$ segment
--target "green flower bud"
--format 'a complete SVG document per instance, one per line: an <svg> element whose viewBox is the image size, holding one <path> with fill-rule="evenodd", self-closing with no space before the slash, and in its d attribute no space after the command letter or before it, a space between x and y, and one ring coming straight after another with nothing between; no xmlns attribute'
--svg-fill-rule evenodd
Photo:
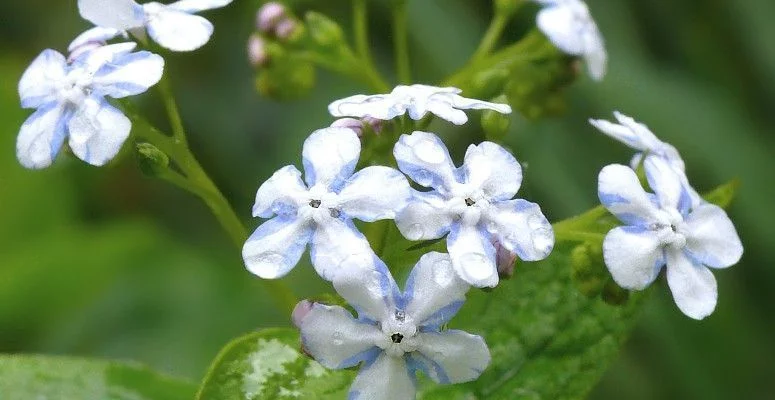
<svg viewBox="0 0 775 400"><path fill-rule="evenodd" d="M504 68L492 68L476 73L473 78L471 83L473 87L473 93L476 93L477 98L485 98L497 96L502 93L509 78L509 70Z"/></svg>
<svg viewBox="0 0 775 400"><path fill-rule="evenodd" d="M169 168L169 156L150 143L142 142L140 143L136 143L135 149L135 153L141 170L145 175L153 177L158 176Z"/></svg>
<svg viewBox="0 0 775 400"><path fill-rule="evenodd" d="M344 34L340 26L334 21L322 14L314 12L308 12L305 17L308 32L315 44L325 48L330 48L342 46L344 43Z"/></svg>
<svg viewBox="0 0 775 400"><path fill-rule="evenodd" d="M290 56L279 57L279 59L273 58L270 65L259 72L256 81L257 90L263 95L278 100L293 100L301 98L307 95L315 85L316 79L316 74L315 67L311 64L305 61L299 60Z"/></svg>
<svg viewBox="0 0 775 400"><path fill-rule="evenodd" d="M482 112L481 123L483 129L487 140L498 142L503 140L506 136L509 130L511 122L511 118L510 115L498 113L498 112L490 110L486 110ZM507 103L507 97L502 95L492 100L492 102L499 103Z"/></svg>

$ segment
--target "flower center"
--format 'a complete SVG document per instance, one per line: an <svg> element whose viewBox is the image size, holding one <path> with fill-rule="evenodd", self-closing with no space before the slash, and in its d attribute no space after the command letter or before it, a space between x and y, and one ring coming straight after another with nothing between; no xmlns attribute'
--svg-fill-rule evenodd
<svg viewBox="0 0 775 400"><path fill-rule="evenodd" d="M470 198L466 198L465 200L465 204L470 207L471 206L473 206L476 202Z"/></svg>
<svg viewBox="0 0 775 400"><path fill-rule="evenodd" d="M321 204L321 200L313 199L314 200L310 200L309 205L310 206L313 208L319 208Z"/></svg>
<svg viewBox="0 0 775 400"><path fill-rule="evenodd" d="M398 333L393 333L390 337L392 342L396 344L400 344L402 341L404 337L402 334Z"/></svg>

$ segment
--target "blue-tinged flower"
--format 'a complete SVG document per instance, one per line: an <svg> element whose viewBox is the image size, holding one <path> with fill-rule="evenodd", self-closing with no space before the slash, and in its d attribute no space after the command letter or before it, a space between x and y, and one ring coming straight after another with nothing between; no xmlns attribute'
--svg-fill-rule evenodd
<svg viewBox="0 0 775 400"><path fill-rule="evenodd" d="M79 0L78 5L81 16L99 27L114 29L118 32L141 28L145 28L149 36L161 46L174 51L190 51L198 49L209 41L214 29L213 25L207 19L194 14L198 12L223 7L229 4L234 0L181 0L167 5L156 2L151 2L140 5L133 0Z"/></svg>
<svg viewBox="0 0 775 400"><path fill-rule="evenodd" d="M400 170L421 186L434 188L427 192L415 192L411 201L396 217L396 224L403 235L409 240L424 240L437 239L447 235L447 246L454 268L463 279L472 285L480 287L497 285L496 250L492 243L494 238L506 249L526 261L540 260L548 256L554 246L554 234L551 226L537 204L514 198L522 182L522 167L510 153L492 141L470 146L465 155L464 165L458 169L454 167L446 147L438 137L431 133L417 131L409 135L402 135L393 150Z"/></svg>
<svg viewBox="0 0 775 400"><path fill-rule="evenodd" d="M350 368L362 363L362 367L351 388L349 400L402 400L415 398L416 371L421 371L437 383L445 384L465 382L477 379L488 365L491 357L486 344L481 337L457 330L441 330L440 327L448 322L462 306L469 286L455 274L448 254L432 252L423 256L411 272L403 294L399 291L390 273L382 262L375 257L375 270L352 270L339 275L332 281L336 290L358 313L357 320L343 307L314 304L299 322L303 348L321 364L332 369Z"/></svg>
<svg viewBox="0 0 775 400"><path fill-rule="evenodd" d="M450 87L443 88L425 85L416 84L409 86L399 85L389 94L367 95L356 95L335 101L329 105L329 113L335 117L352 117L359 118L370 117L382 120L389 120L408 113L411 118L415 120L421 119L429 112L456 125L461 125L467 122L468 118L462 110L471 109L487 109L506 114L511 113L511 109L509 105L492 103L460 96L461 90L456 88Z"/></svg>
<svg viewBox="0 0 775 400"><path fill-rule="evenodd" d="M724 211L719 207L708 203L693 205L689 195L679 176L666 160L660 157L648 157L643 161L648 182L655 194L647 193L641 185L635 172L630 168L617 164L604 167L600 173L598 193L601 203L626 225L615 228L606 235L603 245L604 260L615 281L624 288L642 290L655 280L664 265L667 269L667 280L677 306L686 315L695 319L701 319L711 314L715 308L717 300L717 284L709 268L725 268L737 263L742 255L743 247L734 226Z"/></svg>
<svg viewBox="0 0 775 400"><path fill-rule="evenodd" d="M583 57L586 63L590 76L597 81L602 80L606 72L607 66L607 55L602 37L595 22L592 18L586 4L580 0L537 0L537 2L545 6L537 15L537 26L557 48L568 54Z"/></svg>
<svg viewBox="0 0 775 400"><path fill-rule="evenodd" d="M343 128L327 128L313 132L306 140L303 147L304 182L300 170L291 165L281 168L258 189L252 215L263 218L273 218L259 226L243 247L243 256L247 269L262 278L272 279L284 276L297 264L309 242L311 261L319 275L330 281L339 269L349 263L370 263L373 253L366 239L353 225L352 218L370 222L383 219L393 219L398 211L404 207L411 195L408 181L398 170L381 166L371 166L354 173L362 146L354 130Z"/></svg>
<svg viewBox="0 0 775 400"><path fill-rule="evenodd" d="M114 157L130 133L131 123L125 115L106 101L105 97L121 98L142 93L159 81L163 72L164 62L161 57L146 51L132 52L135 47L135 43L123 43L98 48L84 54L68 64L64 56L56 51L48 49L43 51L26 70L18 84L22 107L37 109L22 125L17 142L17 157L23 166L36 169L48 167L53 161L66 138L74 154L79 158L95 166L102 166Z"/></svg>

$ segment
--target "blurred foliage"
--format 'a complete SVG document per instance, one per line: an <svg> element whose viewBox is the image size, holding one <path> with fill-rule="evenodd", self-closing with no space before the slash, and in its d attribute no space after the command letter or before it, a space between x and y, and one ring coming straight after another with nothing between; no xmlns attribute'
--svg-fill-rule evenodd
<svg viewBox="0 0 775 400"><path fill-rule="evenodd" d="M775 235L773 168L775 81L775 26L771 22L775 7L771 0L708 1L676 0L587 1L607 41L611 72L599 85L584 77L563 90L565 114L535 121L514 115L505 143L527 167L521 196L539 202L553 222L596 206L596 176L602 165L629 160L630 151L593 130L585 121L590 117L608 117L614 108L637 117L683 153L690 178L701 192L736 177L742 184L730 212L747 250L741 264L717 274L720 302L715 314L701 323L687 319L676 308L664 283L657 285L629 343L590 398L665 399L771 399L770 377L775 371L775 326L770 305L775 303L772 239ZM199 380L221 346L234 337L259 327L288 324L288 317L271 312L255 278L245 271L238 253L197 199L143 176L129 150L110 167L96 170L63 155L52 168L37 172L23 170L14 159L15 135L28 113L19 109L15 85L27 64L44 48L64 50L70 39L89 26L77 16L75 1L30 0L0 2L0 245L0 351L78 355L137 360L168 372ZM331 100L365 90L362 86L321 70L309 97L291 103L275 103L256 94L254 72L246 60L245 47L259 2L244 0L206 15L217 25L213 41L198 53L166 55L169 76L178 95L193 149L247 222L256 187L281 165L300 164L300 144L311 131L331 123L325 107ZM413 72L418 82L435 83L462 66L475 48L492 13L490 0L410 0L410 34ZM371 41L379 69L391 77L392 63L388 0L371 1ZM429 129L442 134L458 161L469 143L484 138L478 123L459 128L434 122ZM292 1L297 15L313 9L331 17L350 32L348 1ZM308 265L301 265L287 278L300 295L313 296L324 288ZM522 36L532 16L521 12L509 27L504 45ZM149 93L142 104L155 120L164 121L156 98Z"/></svg>

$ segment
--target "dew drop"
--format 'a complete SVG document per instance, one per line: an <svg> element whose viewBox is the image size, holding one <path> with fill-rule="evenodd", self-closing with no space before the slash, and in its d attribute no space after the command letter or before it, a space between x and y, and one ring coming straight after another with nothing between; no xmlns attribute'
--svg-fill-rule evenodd
<svg viewBox="0 0 775 400"><path fill-rule="evenodd" d="M540 228L544 227L546 223L544 218L538 215L534 214L528 218L528 227L532 230L540 229Z"/></svg>
<svg viewBox="0 0 775 400"><path fill-rule="evenodd" d="M433 279L439 286L444 287L448 286L452 282L454 278L455 273L452 268L451 263L448 259L443 259L436 261L433 265Z"/></svg>
<svg viewBox="0 0 775 400"><path fill-rule="evenodd" d="M335 346L339 346L343 344L343 334L339 331L335 331L332 336L332 342Z"/></svg>
<svg viewBox="0 0 775 400"><path fill-rule="evenodd" d="M265 252L255 257L255 263L261 264L263 268L267 268L267 272L270 271L272 272L267 274L267 278L276 277L281 269L283 269L288 263L287 258L282 254L274 252Z"/></svg>
<svg viewBox="0 0 775 400"><path fill-rule="evenodd" d="M424 233L424 230L421 224L417 223L410 225L407 231L407 239L412 240L418 240L423 237Z"/></svg>
<svg viewBox="0 0 775 400"><path fill-rule="evenodd" d="M487 258L484 254L478 253L465 253L460 258L460 262L463 266L467 275L474 279L479 280L489 278L492 272L492 271Z"/></svg>
<svg viewBox="0 0 775 400"><path fill-rule="evenodd" d="M432 140L423 139L414 144L413 149L414 154L422 161L431 164L440 164L446 160L446 155L443 149L439 145L439 144Z"/></svg>

